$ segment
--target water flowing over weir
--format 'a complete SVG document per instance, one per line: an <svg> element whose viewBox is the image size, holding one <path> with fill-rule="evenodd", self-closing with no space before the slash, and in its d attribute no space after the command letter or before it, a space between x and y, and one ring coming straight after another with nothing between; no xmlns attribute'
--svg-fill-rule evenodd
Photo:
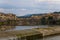
<svg viewBox="0 0 60 40"><path fill-rule="evenodd" d="M46 28L35 28L29 29L19 30L7 31L0 31L0 40L58 40L60 39L60 36L54 36L54 35L58 35L59 34L60 35L60 27L50 27ZM52 37L52 38L51 39L51 37ZM55 38L56 38L57 39L55 39Z"/></svg>
<svg viewBox="0 0 60 40"><path fill-rule="evenodd" d="M35 30L31 29L29 29L25 30L15 31L4 32L1 32L0 34L3 34L1 35L0 36L3 37L5 38L0 38L0 40L35 40L41 38L42 38L42 33L39 32Z"/></svg>

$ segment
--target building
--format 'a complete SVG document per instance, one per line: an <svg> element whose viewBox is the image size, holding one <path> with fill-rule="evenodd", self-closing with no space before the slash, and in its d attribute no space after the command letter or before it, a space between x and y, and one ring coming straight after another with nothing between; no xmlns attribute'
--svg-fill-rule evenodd
<svg viewBox="0 0 60 40"><path fill-rule="evenodd" d="M17 18L15 14L7 13L7 14L0 12L0 20L9 20L7 19L12 20L16 20L16 18Z"/></svg>
<svg viewBox="0 0 60 40"><path fill-rule="evenodd" d="M10 20L16 20L17 17L16 16L15 14L11 14L11 13L5 14L8 15L6 16L7 17L7 19L10 19ZM8 17L7 16L8 16Z"/></svg>

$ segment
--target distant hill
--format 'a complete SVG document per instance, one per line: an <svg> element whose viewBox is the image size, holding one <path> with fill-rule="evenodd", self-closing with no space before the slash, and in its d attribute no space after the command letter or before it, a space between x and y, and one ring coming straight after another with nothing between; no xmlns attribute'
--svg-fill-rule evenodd
<svg viewBox="0 0 60 40"><path fill-rule="evenodd" d="M16 16L19 18L29 18L33 15L25 15L23 16Z"/></svg>
<svg viewBox="0 0 60 40"><path fill-rule="evenodd" d="M40 13L42 14L29 14L22 16L16 16L19 18L30 18L32 16L40 16L48 14L49 13L42 13L44 14ZM60 14L60 12L53 12L53 14Z"/></svg>
<svg viewBox="0 0 60 40"><path fill-rule="evenodd" d="M46 14L27 14L29 15L19 16L16 17L20 18L30 18L32 16L41 16Z"/></svg>
<svg viewBox="0 0 60 40"><path fill-rule="evenodd" d="M55 14L60 14L60 12L52 12Z"/></svg>

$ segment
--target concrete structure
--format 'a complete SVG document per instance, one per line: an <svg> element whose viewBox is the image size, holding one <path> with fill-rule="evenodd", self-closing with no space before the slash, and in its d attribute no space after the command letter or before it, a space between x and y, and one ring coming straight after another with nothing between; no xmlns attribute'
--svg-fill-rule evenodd
<svg viewBox="0 0 60 40"><path fill-rule="evenodd" d="M42 38L42 34L39 32L35 30L31 29L29 29L25 30L15 31L10 31L0 32L0 40L33 40L34 39L35 40L39 38Z"/></svg>

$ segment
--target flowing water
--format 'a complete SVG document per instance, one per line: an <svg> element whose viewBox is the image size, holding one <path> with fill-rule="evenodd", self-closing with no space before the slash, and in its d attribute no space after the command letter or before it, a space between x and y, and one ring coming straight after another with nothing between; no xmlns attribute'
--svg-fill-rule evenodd
<svg viewBox="0 0 60 40"><path fill-rule="evenodd" d="M47 28L48 26L49 25L44 26L46 25L43 26L43 25L39 26L15 26L15 27L8 30L6 31L10 31L21 30L29 29L36 28Z"/></svg>
<svg viewBox="0 0 60 40"><path fill-rule="evenodd" d="M40 39L35 39L38 40L60 40L60 35L54 35L56 36L44 37ZM13 38L15 37L10 37L12 38L0 38L0 40L15 40ZM17 40L16 37L15 39Z"/></svg>
<svg viewBox="0 0 60 40"><path fill-rule="evenodd" d="M44 37L41 39L38 40L60 40L60 35L53 35L55 36Z"/></svg>
<svg viewBox="0 0 60 40"><path fill-rule="evenodd" d="M8 30L9 31L20 30L28 29L37 28L45 28L49 26L16 26L12 29ZM44 37L40 39L36 39L39 40L60 40L60 35L53 35L55 36ZM7 38L0 38L0 40L10 40ZM12 38L12 40L13 40L13 39Z"/></svg>

